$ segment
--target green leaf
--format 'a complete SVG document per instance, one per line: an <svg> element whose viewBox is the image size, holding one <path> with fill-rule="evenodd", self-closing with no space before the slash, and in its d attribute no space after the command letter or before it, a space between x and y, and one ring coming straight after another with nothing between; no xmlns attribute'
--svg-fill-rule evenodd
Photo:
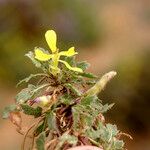
<svg viewBox="0 0 150 150"><path fill-rule="evenodd" d="M42 89L50 85L48 84L44 84L39 86L35 86L31 84L29 84L27 88L23 89L20 93L17 94L16 98L15 98L17 102L22 104L23 103L27 101L28 100L32 99L34 95L41 91Z"/></svg>
<svg viewBox="0 0 150 150"><path fill-rule="evenodd" d="M119 130L118 132L116 125L108 124L107 123L105 127L102 123L99 122L98 129L98 130L101 134L100 133L101 139L105 142L109 142L107 143L113 142L114 137L118 134Z"/></svg>
<svg viewBox="0 0 150 150"><path fill-rule="evenodd" d="M57 130L56 118L56 114L51 111L48 115L47 113L47 123L50 130Z"/></svg>
<svg viewBox="0 0 150 150"><path fill-rule="evenodd" d="M28 77L20 81L17 85L18 86L24 82L27 83L33 78L35 78L39 76L45 76L47 74L41 73L37 74L32 74Z"/></svg>
<svg viewBox="0 0 150 150"><path fill-rule="evenodd" d="M112 135L110 131L100 122L99 121L97 132L101 133L100 134L100 137L103 142L110 143L112 139Z"/></svg>
<svg viewBox="0 0 150 150"><path fill-rule="evenodd" d="M90 97L86 97L82 99L81 98L81 102L73 107L72 110L73 116L73 120L75 121L74 125L77 129L78 128L78 124L81 120L82 124L84 124L84 128L90 128L93 124L93 123L97 116L100 112L102 105L100 102L100 101L97 96L88 96Z"/></svg>
<svg viewBox="0 0 150 150"><path fill-rule="evenodd" d="M67 105L71 105L72 104L74 99L73 96L66 94L64 94L64 95L60 97L60 102Z"/></svg>
<svg viewBox="0 0 150 150"><path fill-rule="evenodd" d="M97 78L98 77L91 73L87 73L83 72L85 73L79 73L79 75L85 77L93 79Z"/></svg>
<svg viewBox="0 0 150 150"><path fill-rule="evenodd" d="M77 108L76 110L76 108L77 107L72 107L73 123L73 128L76 132L77 131L79 127L80 113Z"/></svg>
<svg viewBox="0 0 150 150"><path fill-rule="evenodd" d="M122 150L122 149L124 145L123 141L117 139L116 137L119 131L117 129L116 125L108 124L106 124L106 125L101 122L98 122L97 129L89 128L85 131L85 136L86 136L95 141L99 141L103 147L105 149L118 150Z"/></svg>
<svg viewBox="0 0 150 150"><path fill-rule="evenodd" d="M121 140L115 139L114 142L114 149L117 150L122 150L124 146L124 142Z"/></svg>
<svg viewBox="0 0 150 150"><path fill-rule="evenodd" d="M117 135L119 131L117 130L117 126L115 125L110 124L106 124L106 126L107 130L111 133L113 137Z"/></svg>
<svg viewBox="0 0 150 150"><path fill-rule="evenodd" d="M35 56L33 52L31 51L30 51L24 56L27 56L32 62L36 67L42 69L45 73L49 73L49 62L48 61L44 62L41 62L36 59L35 60ZM44 49L41 50L46 51Z"/></svg>
<svg viewBox="0 0 150 150"><path fill-rule="evenodd" d="M83 113L81 116L82 124L83 124L85 129L90 128L91 128L95 119L95 116L89 113L85 113L87 112Z"/></svg>
<svg viewBox="0 0 150 150"><path fill-rule="evenodd" d="M34 132L34 135L37 136L42 132L43 132L43 131L45 128L45 121L43 121L36 129Z"/></svg>
<svg viewBox="0 0 150 150"><path fill-rule="evenodd" d="M37 88L33 85L29 84L28 86L29 87L22 90L21 91L21 92L17 94L16 98L15 98L17 102L23 103L30 99L31 99L34 94L34 90Z"/></svg>
<svg viewBox="0 0 150 150"><path fill-rule="evenodd" d="M110 104L105 104L102 108L101 113L104 113L111 109L114 105L114 103Z"/></svg>
<svg viewBox="0 0 150 150"><path fill-rule="evenodd" d="M69 74L70 76L70 83L74 83L78 84L85 83L83 79L83 77L79 76L78 75L74 73L75 74Z"/></svg>
<svg viewBox="0 0 150 150"><path fill-rule="evenodd" d="M71 57L65 57L65 59L64 60L70 64L72 66L76 65L75 64L75 57L73 56Z"/></svg>
<svg viewBox="0 0 150 150"><path fill-rule="evenodd" d="M46 136L44 131L43 134L42 132L38 138L37 138L36 142L36 146L37 150L45 150L44 146L45 148L45 138Z"/></svg>
<svg viewBox="0 0 150 150"><path fill-rule="evenodd" d="M77 144L78 138L72 135L69 135L67 132L65 133L59 138L59 142L57 146L56 145L56 150L60 150L64 143L66 142L74 146Z"/></svg>
<svg viewBox="0 0 150 150"><path fill-rule="evenodd" d="M25 114L29 115L33 115L35 118L41 116L42 112L42 108L38 106L37 108L34 108L28 105L21 104L21 106Z"/></svg>
<svg viewBox="0 0 150 150"><path fill-rule="evenodd" d="M100 135L101 133L97 131L99 130L94 130L93 128L90 128L86 130L85 135L89 137L94 140L95 140L100 137Z"/></svg>
<svg viewBox="0 0 150 150"><path fill-rule="evenodd" d="M9 106L8 106L4 108L2 115L2 118L5 119L9 117L9 113L16 110L17 106L14 104Z"/></svg>
<svg viewBox="0 0 150 150"><path fill-rule="evenodd" d="M85 61L81 61L83 62L79 62L77 63L77 67L81 68L84 72L90 65L90 64Z"/></svg>
<svg viewBox="0 0 150 150"><path fill-rule="evenodd" d="M80 104L84 106L88 106L91 105L92 101L94 100L95 96L89 96L85 97L82 99Z"/></svg>
<svg viewBox="0 0 150 150"><path fill-rule="evenodd" d="M75 87L71 84L69 83L65 84L65 86L69 89L77 96L81 96L81 92Z"/></svg>
<svg viewBox="0 0 150 150"><path fill-rule="evenodd" d="M91 108L92 113L94 109L95 111L98 110L99 110L99 113L103 106L101 103L101 99L100 101L98 97L94 95L95 96L89 96L85 97L82 99L80 104L83 106L89 108L87 109Z"/></svg>
<svg viewBox="0 0 150 150"><path fill-rule="evenodd" d="M37 68L41 68L42 65L41 64L38 60L36 60L33 52L31 51L30 51L26 54L24 55L27 56Z"/></svg>

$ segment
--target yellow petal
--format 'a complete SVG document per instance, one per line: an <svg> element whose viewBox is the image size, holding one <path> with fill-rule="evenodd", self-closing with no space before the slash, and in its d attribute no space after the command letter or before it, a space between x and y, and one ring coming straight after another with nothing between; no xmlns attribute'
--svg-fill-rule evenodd
<svg viewBox="0 0 150 150"><path fill-rule="evenodd" d="M71 67L66 61L60 60L58 61L61 62L64 64L65 64L66 67L70 70L71 70L82 73L84 71L80 68L76 67Z"/></svg>
<svg viewBox="0 0 150 150"><path fill-rule="evenodd" d="M53 56L54 55L47 54L45 53L41 50L37 48L35 50L35 58L41 61L46 61L52 58Z"/></svg>
<svg viewBox="0 0 150 150"><path fill-rule="evenodd" d="M75 52L74 47L72 47L67 50L69 51L63 51L59 53L60 56L64 55L62 56L68 56L69 57L79 53Z"/></svg>
<svg viewBox="0 0 150 150"><path fill-rule="evenodd" d="M45 37L48 44L52 52L52 53L56 52L57 48L56 45L57 37L55 31L51 30L49 30L45 33Z"/></svg>

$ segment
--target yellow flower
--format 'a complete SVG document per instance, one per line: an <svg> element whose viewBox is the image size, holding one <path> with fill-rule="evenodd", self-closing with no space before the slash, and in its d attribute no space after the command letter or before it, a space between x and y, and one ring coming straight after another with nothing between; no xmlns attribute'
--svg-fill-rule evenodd
<svg viewBox="0 0 150 150"><path fill-rule="evenodd" d="M52 53L53 54L49 54L44 52L39 48L35 48L35 58L41 61L47 61L51 59L52 60L50 65L51 71L52 69L52 73L55 77L60 71L60 69L58 67L59 62L63 63L66 67L70 70L76 71L81 73L84 71L80 68L76 67L71 67L66 61L60 60L60 56L63 56L70 57L75 55L79 53L75 52L74 47L69 48L67 51L61 51L60 53L56 45L57 41L57 36L55 32L56 31L50 30L49 30L45 33L45 37L48 45Z"/></svg>

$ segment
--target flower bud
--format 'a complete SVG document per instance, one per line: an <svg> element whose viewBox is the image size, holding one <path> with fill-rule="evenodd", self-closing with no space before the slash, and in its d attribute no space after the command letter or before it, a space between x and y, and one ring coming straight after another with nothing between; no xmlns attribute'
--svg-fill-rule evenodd
<svg viewBox="0 0 150 150"><path fill-rule="evenodd" d="M52 96L48 95L47 96L45 95L43 96L38 97L34 100L35 102L36 103L37 103L43 106L46 106L50 103Z"/></svg>

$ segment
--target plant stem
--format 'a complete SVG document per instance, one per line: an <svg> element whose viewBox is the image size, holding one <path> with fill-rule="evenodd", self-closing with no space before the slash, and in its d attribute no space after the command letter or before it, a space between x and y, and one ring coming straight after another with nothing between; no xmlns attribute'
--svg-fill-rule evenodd
<svg viewBox="0 0 150 150"><path fill-rule="evenodd" d="M24 149L25 145L25 142L28 135L28 134L33 127L37 124L38 125L43 119L44 118L40 118L37 122L33 123L28 129L24 136L24 138L21 146L21 150L26 150ZM33 134L33 136L34 136L34 135Z"/></svg>
<svg viewBox="0 0 150 150"><path fill-rule="evenodd" d="M88 137L88 138L92 144L93 144L98 147L99 147L99 143Z"/></svg>
<svg viewBox="0 0 150 150"><path fill-rule="evenodd" d="M23 142L21 148L21 150L26 150L24 149L25 145L25 142L28 134L30 130L34 127L36 123L35 123L31 125L27 131L24 137Z"/></svg>

